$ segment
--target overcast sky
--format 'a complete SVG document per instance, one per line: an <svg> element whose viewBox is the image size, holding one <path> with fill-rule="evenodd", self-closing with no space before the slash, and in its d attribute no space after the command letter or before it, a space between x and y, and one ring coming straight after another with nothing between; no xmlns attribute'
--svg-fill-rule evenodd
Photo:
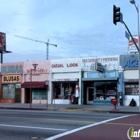
<svg viewBox="0 0 140 140"><path fill-rule="evenodd" d="M119 22L116 27L113 23L113 5L114 3L117 7L121 7L121 11L123 14L123 19L129 28L132 34L135 35L137 34L137 13L135 7L127 0L13 0L0 0L0 31L6 33L7 50L14 52L10 54L4 54L4 62L15 62L24 61L45 60L47 55L45 42L50 41L51 44L57 44L57 47L50 45L48 55L49 53L49 59L74 58L80 57L95 56L99 57L100 56L127 54L128 41L125 35L125 26ZM18 37L19 36L44 42L42 43ZM140 0L136 0L136 2L140 7Z"/></svg>

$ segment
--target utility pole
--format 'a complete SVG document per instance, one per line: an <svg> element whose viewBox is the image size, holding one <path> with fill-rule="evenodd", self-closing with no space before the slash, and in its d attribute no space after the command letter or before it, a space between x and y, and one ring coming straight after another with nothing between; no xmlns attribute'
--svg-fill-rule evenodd
<svg viewBox="0 0 140 140"><path fill-rule="evenodd" d="M46 44L47 48L46 46L46 60L50 59L49 58L49 45L57 47L57 46L58 45L49 43L49 38L47 42L42 41L29 38L16 35L15 36L17 37L28 40L32 41Z"/></svg>

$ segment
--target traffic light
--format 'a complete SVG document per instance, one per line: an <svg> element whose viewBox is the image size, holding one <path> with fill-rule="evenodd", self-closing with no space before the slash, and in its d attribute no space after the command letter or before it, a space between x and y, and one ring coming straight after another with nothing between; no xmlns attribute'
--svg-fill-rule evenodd
<svg viewBox="0 0 140 140"><path fill-rule="evenodd" d="M113 23L116 25L117 22L121 22L121 16L120 7L115 7L117 6L113 5Z"/></svg>

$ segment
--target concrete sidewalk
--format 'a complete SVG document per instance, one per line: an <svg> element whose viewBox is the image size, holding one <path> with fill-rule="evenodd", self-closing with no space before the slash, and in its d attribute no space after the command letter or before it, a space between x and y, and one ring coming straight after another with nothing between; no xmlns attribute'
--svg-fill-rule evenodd
<svg viewBox="0 0 140 140"><path fill-rule="evenodd" d="M122 106L116 106L117 110L114 110L114 106L113 105L111 106L92 105L78 105L72 104L68 105L62 104L32 104L32 108L30 108L30 104L13 103L9 104L11 103L0 103L0 109L11 109L28 110L41 110L58 111L80 111L97 112L101 112L118 113L127 113L131 114L129 113L138 114L139 112L139 107L137 106L138 107Z"/></svg>

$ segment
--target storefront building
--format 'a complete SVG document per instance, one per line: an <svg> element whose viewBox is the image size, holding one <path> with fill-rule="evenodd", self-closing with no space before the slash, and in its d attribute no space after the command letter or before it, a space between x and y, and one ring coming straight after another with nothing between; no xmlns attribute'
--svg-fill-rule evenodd
<svg viewBox="0 0 140 140"><path fill-rule="evenodd" d="M82 96L82 104L102 104L111 105L111 99L113 98L117 98L119 99L119 103L119 105L121 104L122 106L122 100L120 100L119 97L120 98L119 94L123 95L122 94L122 72L119 71L119 56L110 56L106 57L100 57L86 58L82 59Z"/></svg>
<svg viewBox="0 0 140 140"><path fill-rule="evenodd" d="M42 61L26 62L24 62L23 82L22 85L21 84L22 92L22 103L31 103L29 102L40 104L48 104L49 102L49 97L50 99L49 92L49 88L50 70L50 61L46 60ZM33 65L35 65L36 63L36 70Z"/></svg>
<svg viewBox="0 0 140 140"><path fill-rule="evenodd" d="M76 86L77 84L79 88L78 93L79 95L77 104L81 104L81 100L80 96L81 92L81 71L80 60L79 58L77 59L65 59L55 60L51 60L51 81L50 85L51 89L50 88L52 94L51 95L52 103L55 104L69 104L74 103L73 99L76 92Z"/></svg>
<svg viewBox="0 0 140 140"><path fill-rule="evenodd" d="M125 88L123 88L124 94L124 105L127 106L129 105L132 99L134 99L136 102L137 106L139 106L139 92L138 88L139 84L138 81L139 77L138 72L138 55L136 54L130 54L126 55L121 55L120 58L120 65L122 66L124 75L123 87Z"/></svg>
<svg viewBox="0 0 140 140"><path fill-rule="evenodd" d="M23 63L19 63L21 62L17 63L9 63L1 64L1 96L0 96L2 104L3 103L13 103L17 102L20 103L21 101L21 85L22 81L23 67Z"/></svg>

